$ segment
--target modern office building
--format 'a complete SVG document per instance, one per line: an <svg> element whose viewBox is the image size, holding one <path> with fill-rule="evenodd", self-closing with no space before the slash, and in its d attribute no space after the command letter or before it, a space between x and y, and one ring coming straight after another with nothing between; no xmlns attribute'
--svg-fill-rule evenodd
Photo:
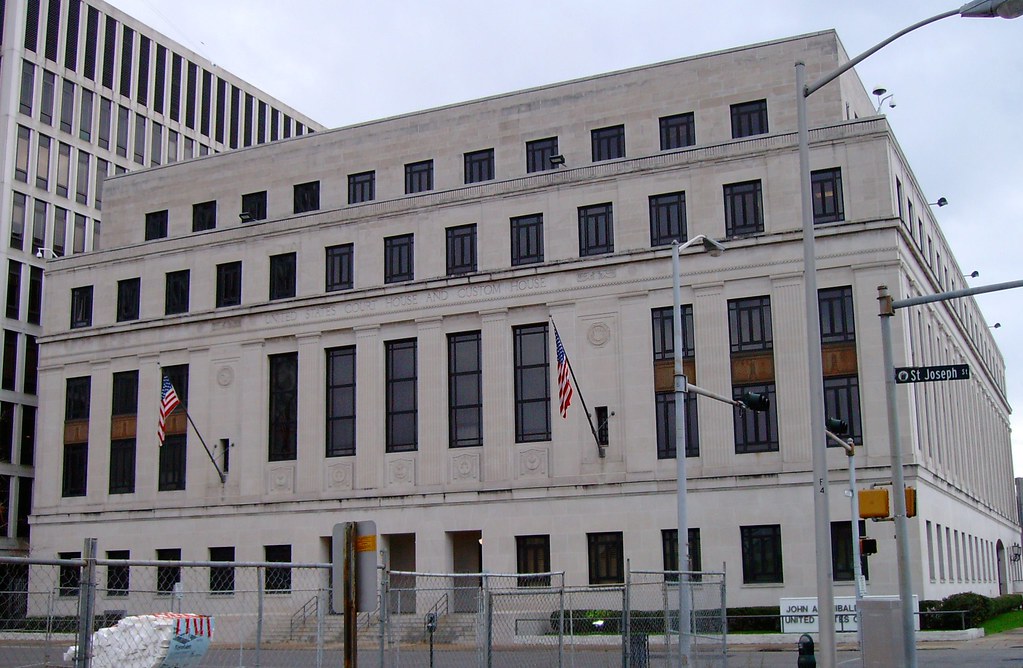
<svg viewBox="0 0 1023 668"><path fill-rule="evenodd" d="M876 296L880 284L899 297L963 287L962 273L894 136L852 71L808 100L824 376L808 377L793 62L804 59L811 77L848 59L835 32L826 31L486 98L112 177L106 184L103 249L48 262L38 393L51 418L40 422L32 554L41 557L78 554L84 536L97 537L100 552L138 559L327 561L335 522L374 519L392 568L444 573L565 571L570 585L619 582L627 559L636 569L676 569L676 453L673 435L671 243L704 234L727 248L719 258L692 248L681 257L686 369L691 382L724 396L760 391L772 400L767 413L739 412L729 404L689 397L688 448L691 565L728 574L728 604L777 605L779 597L815 593L809 387L823 383L829 415L849 421L861 487L892 485ZM899 312L893 322L897 365L968 363L971 380L899 386L898 405L909 483L917 489L918 515L910 520L914 586L922 599L968 590L994 595L1012 586L1008 547L1018 540L1003 360L974 300L966 299ZM827 452L836 594L852 595L851 521L846 486L848 457L835 447ZM897 591L892 522L867 522L880 551L867 560L871 593ZM555 325L574 372L572 404L561 410ZM157 435L164 377L184 404L167 417L163 445Z"/></svg>
<svg viewBox="0 0 1023 668"><path fill-rule="evenodd" d="M3 212L0 250L5 301L0 399L0 554L27 554L30 504L33 493L33 469L39 408L37 390L38 337L41 333L43 274L48 259L85 253L101 248L103 183L109 175L176 162L323 129L317 123L100 0L0 0L0 160L0 208Z"/></svg>

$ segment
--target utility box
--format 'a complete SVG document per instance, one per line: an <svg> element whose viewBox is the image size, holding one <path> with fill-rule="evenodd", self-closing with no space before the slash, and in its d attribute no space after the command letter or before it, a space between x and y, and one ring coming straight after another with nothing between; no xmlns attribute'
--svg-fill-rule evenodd
<svg viewBox="0 0 1023 668"><path fill-rule="evenodd" d="M862 650L862 668L888 668L894 664L893 657L902 657L904 649L904 632L901 611L901 600L876 599L868 597L861 599L858 603L860 614L860 628L864 640Z"/></svg>
<svg viewBox="0 0 1023 668"><path fill-rule="evenodd" d="M859 511L860 518L868 519L873 518L885 518L890 516L889 493L887 489L881 488L865 489L858 491Z"/></svg>

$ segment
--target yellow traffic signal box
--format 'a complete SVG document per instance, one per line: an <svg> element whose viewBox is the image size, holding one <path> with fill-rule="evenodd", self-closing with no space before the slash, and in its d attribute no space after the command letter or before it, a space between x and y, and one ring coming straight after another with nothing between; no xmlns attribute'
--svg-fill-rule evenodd
<svg viewBox="0 0 1023 668"><path fill-rule="evenodd" d="M914 517L916 514L916 489L912 487L905 487L906 517Z"/></svg>
<svg viewBox="0 0 1023 668"><path fill-rule="evenodd" d="M859 513L860 517L865 519L872 518L885 518L890 516L889 493L887 489L881 488L875 488L873 489L862 489L858 491L859 509Z"/></svg>

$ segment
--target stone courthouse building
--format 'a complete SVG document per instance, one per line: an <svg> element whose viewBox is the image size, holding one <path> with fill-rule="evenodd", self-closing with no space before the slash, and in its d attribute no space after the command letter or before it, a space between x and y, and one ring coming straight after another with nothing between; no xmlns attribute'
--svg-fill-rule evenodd
<svg viewBox="0 0 1023 668"><path fill-rule="evenodd" d="M737 413L730 405L691 398L688 449L691 560L694 568L727 572L729 605L773 603L815 591L808 395L810 384L823 383L829 415L849 421L862 487L891 484L876 287L886 283L897 298L963 287L963 275L891 130L852 71L808 100L825 372L822 379L807 376L794 63L804 59L810 80L848 59L834 31L826 31L556 84L274 142L110 178L105 185L103 250L48 262L39 379L41 412L32 554L43 558L78 552L86 535L98 538L100 557L114 552L135 559L327 561L335 522L374 519L393 568L434 572L565 572L569 584L619 582L625 569L675 568L676 490L671 391L671 242L704 234L726 246L720 258L692 249L681 257L685 359L691 381L722 395L765 392L772 401L768 413ZM918 489L919 514L910 521L915 591L924 599L971 589L991 596L1012 585L1011 545L1018 541L1003 360L974 300L900 311L894 322L896 365L969 363L970 381L899 386L907 481ZM828 454L836 594L853 594L846 455L833 447ZM868 563L870 593L897 591L892 523L866 524L880 551ZM180 408L169 417L163 447L157 438L162 376L169 377L225 478L221 478ZM554 323L575 372L575 401L560 416Z"/></svg>

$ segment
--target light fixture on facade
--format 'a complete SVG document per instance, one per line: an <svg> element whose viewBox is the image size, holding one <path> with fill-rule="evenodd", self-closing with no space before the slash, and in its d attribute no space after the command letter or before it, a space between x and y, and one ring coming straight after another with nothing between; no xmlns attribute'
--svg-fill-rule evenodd
<svg viewBox="0 0 1023 668"><path fill-rule="evenodd" d="M552 167L557 167L562 166L566 163L564 155L559 154L549 156L549 162Z"/></svg>
<svg viewBox="0 0 1023 668"><path fill-rule="evenodd" d="M948 200L944 197L939 197L937 201L933 203L927 203L931 206L936 206L940 208L948 205Z"/></svg>

